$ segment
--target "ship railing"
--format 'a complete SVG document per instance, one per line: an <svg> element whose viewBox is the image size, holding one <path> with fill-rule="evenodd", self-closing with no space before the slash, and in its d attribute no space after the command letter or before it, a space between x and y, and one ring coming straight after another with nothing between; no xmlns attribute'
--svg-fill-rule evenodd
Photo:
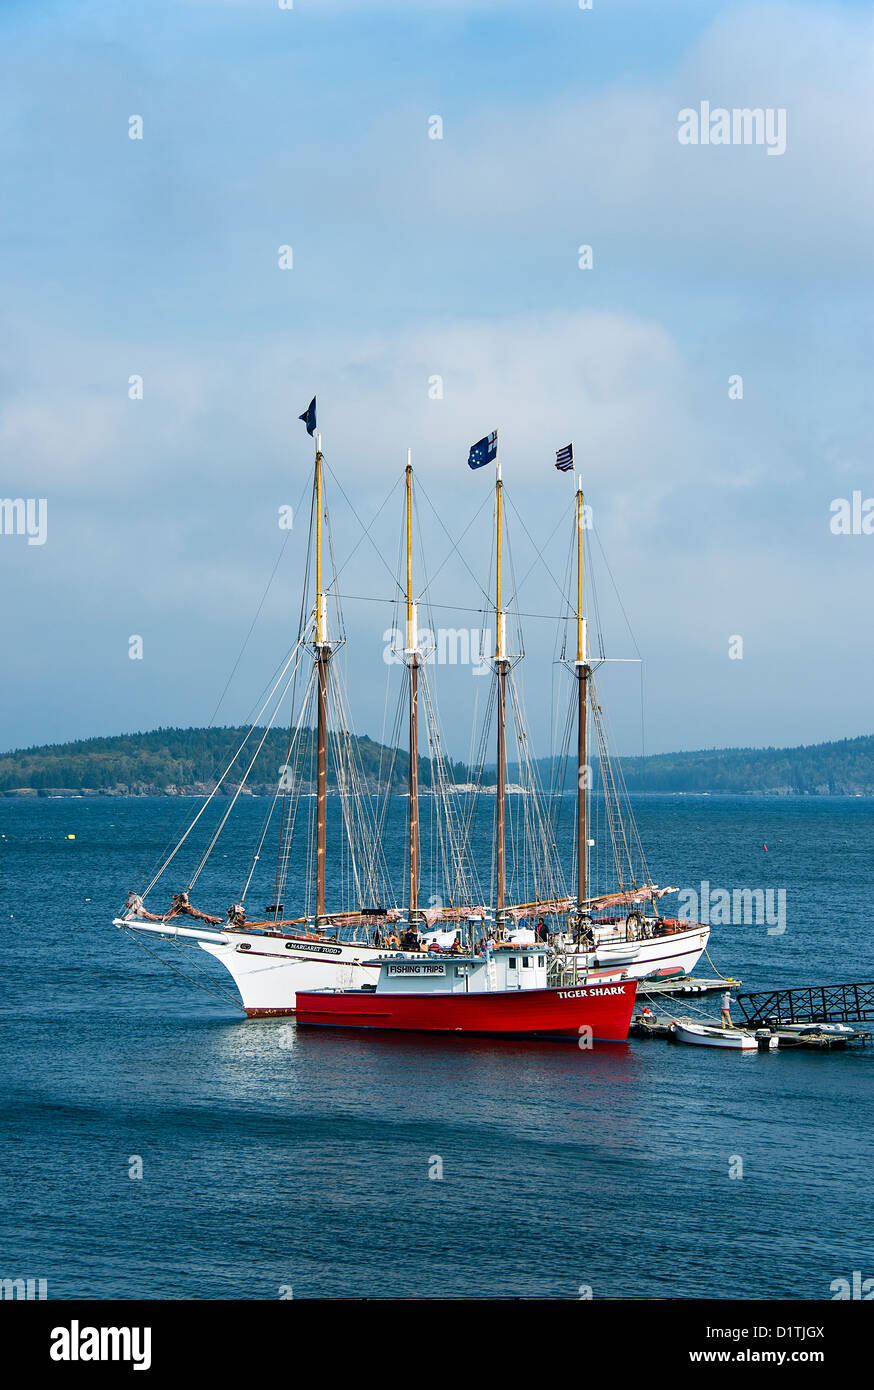
<svg viewBox="0 0 874 1390"><path fill-rule="evenodd" d="M566 988L584 985L587 981L588 971L585 960L574 954L566 954L557 953L549 962L547 970L547 982L550 987Z"/></svg>

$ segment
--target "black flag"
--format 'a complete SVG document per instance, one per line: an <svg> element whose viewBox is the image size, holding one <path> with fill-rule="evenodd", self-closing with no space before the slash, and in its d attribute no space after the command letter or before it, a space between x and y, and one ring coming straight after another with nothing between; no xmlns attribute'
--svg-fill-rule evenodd
<svg viewBox="0 0 874 1390"><path fill-rule="evenodd" d="M301 414L298 418L305 423L308 435L313 436L316 430L316 397L314 396L305 412Z"/></svg>

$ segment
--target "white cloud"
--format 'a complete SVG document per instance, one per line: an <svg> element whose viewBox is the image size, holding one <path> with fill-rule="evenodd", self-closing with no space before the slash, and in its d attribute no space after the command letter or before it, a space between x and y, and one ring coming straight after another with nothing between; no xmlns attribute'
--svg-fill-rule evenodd
<svg viewBox="0 0 874 1390"><path fill-rule="evenodd" d="M764 5L729 7L698 41L678 48L672 71L644 79L607 67L597 84L543 95L483 85L472 93L447 87L446 140L427 142L424 126L434 98L383 86L383 70L365 71L309 126L300 117L306 86L284 96L286 55L259 49L248 30L247 82L209 57L192 65L183 49L149 63L126 49L83 115L69 92L82 78L42 65L20 141L40 152L34 208L21 198L7 269L10 315L2 358L4 492L49 497L49 543L37 553L0 545L4 576L26 594L12 614L8 677L27 667L23 701L32 705L34 651L44 625L89 718L91 687L108 727L125 727L126 698L115 678L126 635L148 624L170 665L140 670L141 708L195 723L233 657L280 543L275 508L305 495L311 448L296 417L317 390L327 455L362 518L370 519L413 446L417 473L456 536L488 493L489 479L465 468L468 444L498 426L508 491L538 544L552 533L570 489L552 468L553 449L572 438L620 586L664 694L660 746L685 740L706 701L713 742L754 741L755 697L742 717L721 677L721 633L750 623L749 692L762 677L752 654L769 651L774 688L760 737L776 739L814 613L833 659L856 671L864 622L864 551L813 541L830 497L857 487L872 441L861 383L868 351L857 298L867 290L872 223L869 23L847 8ZM790 148L778 159L756 149L684 149L676 143L676 112L698 101L787 106ZM139 166L113 123L134 87L156 110ZM302 530L295 533L282 599L266 615L270 637L283 641L296 616ZM347 571L350 591L386 593L389 576L365 543ZM442 602L476 603L467 569L453 558L438 580ZM463 556L485 583L488 526L467 536ZM525 605L552 610L552 581L539 569L524 589ZM367 681L358 726L379 729L382 685ZM278 286L272 256L287 234L295 243L296 270ZM860 722L857 680L832 692L851 729ZM383 620L350 608L354 637L374 646ZM358 542L357 523L335 497L338 551ZM392 566L399 518L389 506L375 531ZM448 699L459 751L470 704L467 687ZM427 539L432 566L446 555L447 540L436 526ZM596 271L576 270L578 242L595 245ZM547 661L549 636L534 623L528 650ZM727 376L745 374L744 404L728 403ZM517 524L513 545L522 573L534 557ZM560 527L547 559L560 574L567 540ZM145 400L127 400L127 377L144 376ZM85 195L79 221L61 218L77 190ZM443 376L445 400L428 400L428 377ZM99 44L86 70L97 77L107 66ZM691 665L683 682L672 664L676 652ZM178 671L172 653L192 653Z"/></svg>
<svg viewBox="0 0 874 1390"><path fill-rule="evenodd" d="M565 255L572 265L577 240L593 243L601 269L647 258L655 276L681 266L691 275L733 279L741 292L764 279L814 274L841 279L867 269L874 218L874 189L870 175L874 150L874 109L870 100L871 48L870 16L816 6L760 4L730 7L681 58L673 72L657 81L614 79L579 94L567 88L545 103L494 100L471 111L444 110L447 137L416 161L385 161L379 192L404 216L417 218L422 202L447 230L454 222L475 245L487 228L495 240L516 249L533 237L536 255ZM768 157L763 147L683 147L677 142L677 113L704 100L727 107L786 107L789 145L784 156Z"/></svg>

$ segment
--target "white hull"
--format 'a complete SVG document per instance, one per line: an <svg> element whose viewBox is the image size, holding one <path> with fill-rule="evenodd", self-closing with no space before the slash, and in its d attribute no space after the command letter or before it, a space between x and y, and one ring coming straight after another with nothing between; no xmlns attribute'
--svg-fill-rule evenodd
<svg viewBox="0 0 874 1390"><path fill-rule="evenodd" d="M758 1041L754 1035L740 1030L703 1025L675 1022L673 1026L675 1035L679 1041L693 1045L745 1051L758 1051Z"/></svg>
<svg viewBox="0 0 874 1390"><path fill-rule="evenodd" d="M132 919L116 919L116 925L140 932L175 940L189 940L219 961L233 977L248 1017L269 1017L290 1015L295 1011L297 990L358 988L365 983L375 983L379 975L379 966L370 963L385 949L365 944L312 939L306 940L288 936L177 926L173 923L146 923Z"/></svg>
<svg viewBox="0 0 874 1390"><path fill-rule="evenodd" d="M668 936L650 938L629 942L602 942L594 950L569 953L571 958L576 957L579 970L596 970L600 980L617 981L624 979L668 978L691 973L708 943L710 931L707 925L697 924L693 929Z"/></svg>

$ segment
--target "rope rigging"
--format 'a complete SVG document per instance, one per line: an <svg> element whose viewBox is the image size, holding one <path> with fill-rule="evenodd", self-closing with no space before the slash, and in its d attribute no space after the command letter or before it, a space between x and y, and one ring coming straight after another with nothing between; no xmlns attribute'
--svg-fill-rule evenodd
<svg viewBox="0 0 874 1390"><path fill-rule="evenodd" d="M582 879L576 836L568 834L565 783L575 729L574 690L563 713L556 668L569 667L568 624L578 616L569 598L575 545L568 548L563 584L548 561L561 520L539 546L512 499L503 494L535 554L518 581L509 534L503 536L504 592L497 615L490 596L497 585L495 549L489 548L487 584L483 589L460 547L488 502L486 496L457 539L453 539L423 488L417 486L451 546L434 573L428 573L417 500L411 507L410 555L417 544L421 578L416 597L403 585L403 530L394 574L374 537L374 527L399 488L396 480L366 525L331 469L324 464L361 531L339 564L325 491L313 483L297 640L271 677L251 726L186 830L152 876L139 902L154 888L200 825L209 832L185 889L161 921L179 911L217 923L189 906L188 895L200 880L283 710L289 705L285 758L244 872L238 900L227 914L230 924L246 923L245 903L257 887L272 839L272 924L285 925L284 904L293 873L304 880L293 889L303 901L302 922L326 911L313 901L317 876L324 901L326 857L317 860L316 828L323 839L331 822L332 869L330 918L348 910L392 910L425 881L417 844L423 832L429 847L431 904L456 911L497 902L511 914L527 904L569 902L569 882ZM405 630L407 601L421 606L435 632L431 591L436 577L455 556L482 594L481 620L477 659L493 667L483 703L475 683L468 764L470 784L459 788L449 759L428 664L440 646L418 645L387 662L382 742L375 773L365 763L352 720L346 667L332 658L347 639L338 580L366 541L392 576L393 633ZM649 874L621 762L611 754L606 722L587 663L587 707L600 776L600 797L593 796L585 833L603 846L604 890L612 876L620 891L649 884ZM517 663L525 654L517 599L535 569L542 565L562 597L553 668L551 759L545 774L533 752ZM394 830L390 812L403 772L404 708L421 711L420 747L409 749L428 809L413 825L413 801L407 803L409 874L396 889L404 855L386 850ZM493 721L498 711L499 673L505 771L519 782L506 788L502 843L507 851L499 879L497 801L486 769ZM591 611L596 665L605 660L599 603L583 539L585 613ZM330 575L312 607L313 536L324 532ZM216 710L222 704L258 620L287 545L287 536ZM223 788L229 800L211 829L203 818ZM306 801L306 851L298 853L302 796ZM390 698L395 663L405 667L394 702ZM327 763L336 807L325 806ZM489 818L490 862L486 866L482 837ZM503 633L503 622L514 624L512 655ZM319 802L311 790L318 755ZM322 753L313 732L317 707ZM496 524L502 484L499 479L494 503ZM320 600L331 595L330 622ZM417 704L410 689L415 666Z"/></svg>

